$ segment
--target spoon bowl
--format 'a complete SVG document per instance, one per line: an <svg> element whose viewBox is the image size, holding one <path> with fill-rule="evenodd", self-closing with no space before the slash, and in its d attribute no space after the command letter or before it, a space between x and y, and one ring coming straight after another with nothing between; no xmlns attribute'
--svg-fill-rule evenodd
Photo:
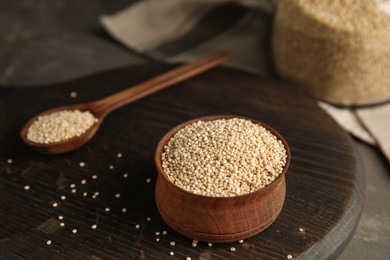
<svg viewBox="0 0 390 260"><path fill-rule="evenodd" d="M92 110L93 106L89 105L92 103L86 103L82 104L63 106L47 110L33 117L28 121L25 124L22 128L20 134L23 141L33 149L39 152L47 154L59 154L68 152L77 149L85 144L95 135L101 124L105 116L106 115L99 115ZM96 122L82 134L62 141L51 143L39 143L31 141L27 138L27 134L28 130L32 123L42 116L61 111L65 111L66 110L72 110L89 111L99 120Z"/></svg>
<svg viewBox="0 0 390 260"><path fill-rule="evenodd" d="M43 112L33 117L25 123L21 130L20 135L23 141L33 149L39 152L47 154L59 154L72 151L86 144L96 133L104 119L109 113L123 106L140 99L153 93L166 88L202 73L228 61L231 56L228 52L218 52L206 56L188 64L180 66L163 74L102 99L86 103L58 107ZM27 133L29 128L38 117L65 110L71 110L90 111L98 120L92 126L79 136L74 137L60 141L51 143L39 143L31 141L27 137Z"/></svg>

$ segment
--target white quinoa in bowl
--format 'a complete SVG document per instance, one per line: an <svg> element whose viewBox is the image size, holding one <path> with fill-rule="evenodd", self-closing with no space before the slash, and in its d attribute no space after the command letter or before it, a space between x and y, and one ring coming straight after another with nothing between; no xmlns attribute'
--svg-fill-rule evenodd
<svg viewBox="0 0 390 260"><path fill-rule="evenodd" d="M286 163L287 153L282 141L264 127L247 119L232 118L230 119L220 119L208 121L198 121L184 127L169 139L161 156L162 167L165 175L178 187L195 194L213 197L228 197L246 194L260 189L270 184L275 178L281 174Z"/></svg>

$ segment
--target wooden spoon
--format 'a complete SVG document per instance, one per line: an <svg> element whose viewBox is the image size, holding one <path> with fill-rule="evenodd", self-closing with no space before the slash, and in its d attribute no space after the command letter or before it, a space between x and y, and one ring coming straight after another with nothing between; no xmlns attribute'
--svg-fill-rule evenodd
<svg viewBox="0 0 390 260"><path fill-rule="evenodd" d="M116 109L163 89L202 73L224 63L230 59L230 54L226 52L219 52L208 55L193 62L179 67L139 84L102 99L86 103L59 107L45 111L31 118L22 128L20 134L23 141L32 148L40 152L48 154L57 154L69 152L76 149L85 144L94 136L104 119L109 113ZM53 113L55 111L72 110L89 111L99 120L94 124L85 132L82 135L61 141L47 144L33 142L27 138L27 131L31 124L41 116Z"/></svg>

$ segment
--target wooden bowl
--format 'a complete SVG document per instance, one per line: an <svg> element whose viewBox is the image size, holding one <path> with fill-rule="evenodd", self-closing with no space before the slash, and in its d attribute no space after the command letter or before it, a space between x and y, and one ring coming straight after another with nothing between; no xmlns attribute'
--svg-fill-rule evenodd
<svg viewBox="0 0 390 260"><path fill-rule="evenodd" d="M216 116L208 116L194 119L181 124L171 130L162 138L157 147L155 155L155 162L158 172L155 196L157 207L160 214L166 223L177 232L187 237L201 241L217 243L232 242L247 238L257 234L265 229L275 221L281 211L284 202L286 189L285 180L285 174L289 166L291 158L290 150L288 144L280 134L270 127L256 120L239 116L227 115L218 115ZM264 127L282 141L287 153L286 164L282 172L272 183L265 187L256 191L243 195L231 197L211 197L193 194L173 184L164 173L161 162L161 155L164 151L164 147L172 136L185 126L201 120L206 121L231 118L240 118L247 119Z"/></svg>

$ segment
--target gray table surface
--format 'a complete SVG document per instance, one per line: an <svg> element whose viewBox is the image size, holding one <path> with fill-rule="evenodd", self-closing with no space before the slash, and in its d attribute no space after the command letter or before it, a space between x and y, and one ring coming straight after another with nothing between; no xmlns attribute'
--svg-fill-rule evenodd
<svg viewBox="0 0 390 260"><path fill-rule="evenodd" d="M25 86L48 84L67 80L92 73L132 64L147 63L147 59L130 51L114 41L106 34L97 21L100 15L113 13L129 5L134 0L118 0L114 1L104 0L85 1L67 0L20 0L18 1L0 1L0 85ZM366 177L366 196L363 214L355 234L350 243L339 259L388 259L390 252L390 165L376 148L363 143L357 140L353 140L363 165Z"/></svg>

